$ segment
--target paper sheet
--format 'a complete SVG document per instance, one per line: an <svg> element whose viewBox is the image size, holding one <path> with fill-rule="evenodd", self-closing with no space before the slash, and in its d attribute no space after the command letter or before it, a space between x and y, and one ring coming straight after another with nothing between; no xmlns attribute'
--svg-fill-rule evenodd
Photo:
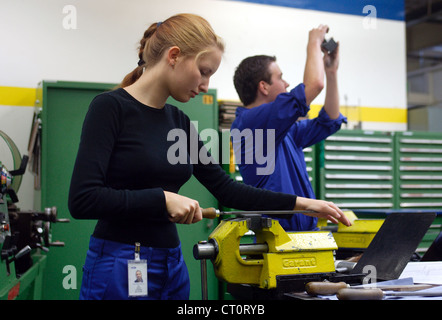
<svg viewBox="0 0 442 320"><path fill-rule="evenodd" d="M405 278L410 277L414 279L414 283L429 284L433 284L442 285L442 262L438 261L434 262L409 262L402 273L400 278Z"/></svg>

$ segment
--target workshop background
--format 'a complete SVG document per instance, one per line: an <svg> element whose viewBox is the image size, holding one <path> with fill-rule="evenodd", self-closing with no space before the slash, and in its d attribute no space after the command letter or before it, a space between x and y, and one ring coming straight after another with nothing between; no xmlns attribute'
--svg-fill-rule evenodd
<svg viewBox="0 0 442 320"><path fill-rule="evenodd" d="M334 143L341 149L343 140L366 141L369 149L373 142L387 153L386 168L374 169L373 174L388 176L386 199L367 200L362 196L349 202L338 197L341 204L357 206L384 202L384 208L397 208L406 201L398 196L399 173L400 137L416 137L422 140L416 148L436 150L430 167L423 174L431 174L441 169L442 127L442 1L432 0L353 1L215 0L130 0L61 1L57 0L0 0L0 129L10 137L22 155L28 154L33 128L40 126L41 167L37 170L28 169L22 178L17 205L21 210L42 210L56 205L59 218L71 218L69 223L56 222L51 225L52 241L64 241L66 246L51 246L43 267L30 277L28 285L34 291L29 296L45 299L77 299L81 282L82 267L94 222L74 221L66 210L67 188L77 147L80 127L89 101L94 95L111 88L136 66L138 41L146 28L152 23L163 20L176 13L187 12L199 14L206 18L227 44L221 67L211 80L211 91L187 105L179 105L204 128L220 130L229 126L229 110L239 105L232 79L235 68L244 57L256 54L274 54L291 88L302 82L308 31L320 24L330 25L328 36L340 42L339 88L342 112L349 120L340 138L332 139L311 152L311 157L319 162L317 155ZM191 299L200 299L199 262L193 261L191 251L193 244L205 239L214 227L213 221L204 221L199 226L180 227L180 234L187 250L192 283ZM323 166L311 173L319 197L334 199L337 192L325 188L327 168ZM431 208L442 208L442 186L433 181L425 192L425 202L432 202ZM197 198L203 205L217 206L216 201L205 191L190 185L182 191ZM0 162L11 170L15 165L7 145L0 141ZM315 117L324 101L324 91L313 101L309 117ZM219 291L211 290L210 298L219 298ZM350 154L356 154L362 150L353 150L350 142ZM217 286L213 274L209 285ZM419 199L407 203L423 204ZM75 109L80 100L83 107ZM236 177L235 169L229 172Z"/></svg>

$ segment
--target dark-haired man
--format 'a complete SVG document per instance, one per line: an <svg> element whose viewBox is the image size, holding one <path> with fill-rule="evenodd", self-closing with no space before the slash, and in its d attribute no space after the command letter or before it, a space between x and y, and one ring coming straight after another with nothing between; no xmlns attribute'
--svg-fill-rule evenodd
<svg viewBox="0 0 442 320"><path fill-rule="evenodd" d="M310 198L316 198L307 172L303 149L315 144L338 131L346 118L340 114L337 75L339 60L339 46L331 53L320 48L329 27L323 25L309 31L309 36L303 82L287 93L288 83L283 79L281 70L276 62L276 58L264 55L249 57L243 60L235 71L234 84L237 92L244 106L237 109L236 118L231 127L231 134L236 158L243 180L247 184L266 189L293 194ZM287 231L316 230L317 218L296 214L289 219L280 219L281 226ZM297 121L299 117L305 116L309 110L310 103L317 97L324 87L324 75L326 80L326 92L324 105L317 118ZM260 161L258 154L267 162Z"/></svg>

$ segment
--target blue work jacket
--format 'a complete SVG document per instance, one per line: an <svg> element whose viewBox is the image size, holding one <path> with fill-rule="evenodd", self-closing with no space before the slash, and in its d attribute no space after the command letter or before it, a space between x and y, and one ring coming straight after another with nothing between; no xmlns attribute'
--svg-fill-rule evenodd
<svg viewBox="0 0 442 320"><path fill-rule="evenodd" d="M316 198L307 171L303 149L317 143L338 131L342 123L348 120L341 114L337 119L331 120L323 108L315 119L296 120L300 117L305 116L310 109L306 104L304 84L300 84L289 92L280 94L273 102L249 109L240 107L236 111L236 118L231 127L231 136L235 155L235 159L245 183L257 187L279 192L291 194L309 198ZM316 230L317 219L301 214L295 214L289 219L278 219L283 228L287 231L299 231Z"/></svg>

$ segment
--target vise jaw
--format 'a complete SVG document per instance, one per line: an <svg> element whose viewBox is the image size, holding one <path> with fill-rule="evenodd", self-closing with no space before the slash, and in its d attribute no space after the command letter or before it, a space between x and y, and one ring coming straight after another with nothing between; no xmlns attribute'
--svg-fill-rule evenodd
<svg viewBox="0 0 442 320"><path fill-rule="evenodd" d="M277 276L335 272L333 251L338 248L330 231L286 232L280 225L278 221L260 216L246 216L248 217L223 220L211 234L207 243L195 245L194 250L195 259L211 259L213 264L216 276L227 283L255 285L263 289L272 289L277 287ZM255 233L256 241L252 243L241 243L242 237L251 230Z"/></svg>

